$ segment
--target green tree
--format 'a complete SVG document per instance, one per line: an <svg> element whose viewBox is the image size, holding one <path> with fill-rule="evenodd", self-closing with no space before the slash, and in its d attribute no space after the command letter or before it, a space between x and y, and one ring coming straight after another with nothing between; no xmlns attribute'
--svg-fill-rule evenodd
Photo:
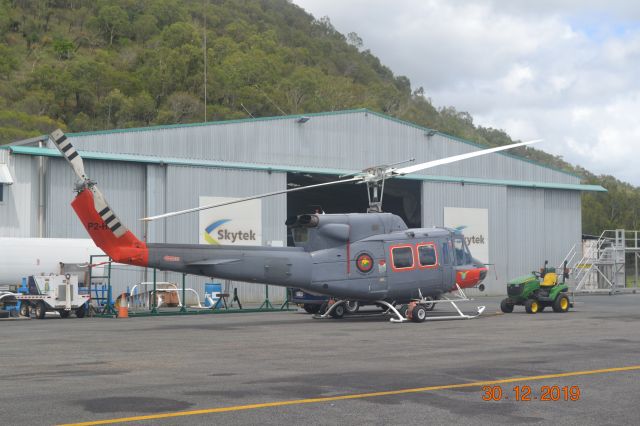
<svg viewBox="0 0 640 426"><path fill-rule="evenodd" d="M98 13L98 23L109 41L109 45L111 46L115 37L125 33L129 25L128 15L123 9L118 6L103 6Z"/></svg>
<svg viewBox="0 0 640 426"><path fill-rule="evenodd" d="M0 44L0 79L8 80L12 72L17 69L18 61L11 49L4 45Z"/></svg>
<svg viewBox="0 0 640 426"><path fill-rule="evenodd" d="M75 45L70 41L64 38L59 38L54 40L53 44L53 48L59 60L66 60L71 58L72 54L75 49Z"/></svg>
<svg viewBox="0 0 640 426"><path fill-rule="evenodd" d="M152 15L145 14L137 17L132 25L135 38L138 41L144 46L147 41L154 35L158 32L158 22L157 18Z"/></svg>

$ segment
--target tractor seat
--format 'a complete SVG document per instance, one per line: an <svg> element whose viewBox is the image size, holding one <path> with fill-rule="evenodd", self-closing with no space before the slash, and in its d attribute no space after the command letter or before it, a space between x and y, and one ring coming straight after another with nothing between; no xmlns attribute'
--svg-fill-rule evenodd
<svg viewBox="0 0 640 426"><path fill-rule="evenodd" d="M557 274L554 272L549 272L544 275L543 282L539 285L542 287L551 287L556 285L557 281Z"/></svg>

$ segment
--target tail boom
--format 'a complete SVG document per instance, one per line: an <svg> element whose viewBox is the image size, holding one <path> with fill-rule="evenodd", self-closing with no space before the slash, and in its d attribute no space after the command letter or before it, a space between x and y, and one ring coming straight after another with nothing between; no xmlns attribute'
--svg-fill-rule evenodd
<svg viewBox="0 0 640 426"><path fill-rule="evenodd" d="M121 230L114 228L112 216L104 213L102 215L96 210L96 205L105 203L96 203L96 198L102 198L97 189L86 187L76 196L71 205L87 231L95 243L99 247L116 262L146 267L148 264L149 256L148 249L145 243L137 238L132 232L122 226ZM118 219L116 225L120 224Z"/></svg>

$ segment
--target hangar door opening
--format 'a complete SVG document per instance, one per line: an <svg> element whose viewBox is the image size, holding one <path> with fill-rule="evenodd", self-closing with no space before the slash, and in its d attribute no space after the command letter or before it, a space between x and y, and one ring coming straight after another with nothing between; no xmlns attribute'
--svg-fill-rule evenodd
<svg viewBox="0 0 640 426"><path fill-rule="evenodd" d="M368 205L367 193L365 184L345 183L287 194L287 216L291 216L319 211L326 213L366 213ZM382 211L395 214L401 217L409 227L420 227L422 214L421 209L421 182L416 180L398 179L393 179L385 182ZM302 186L306 186L338 180L338 176L332 175L316 175L301 173L287 173L287 184L289 189Z"/></svg>

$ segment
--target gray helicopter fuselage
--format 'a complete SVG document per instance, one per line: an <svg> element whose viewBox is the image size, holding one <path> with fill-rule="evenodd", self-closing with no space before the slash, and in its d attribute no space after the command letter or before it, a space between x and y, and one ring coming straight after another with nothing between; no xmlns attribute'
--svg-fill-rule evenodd
<svg viewBox="0 0 640 426"><path fill-rule="evenodd" d="M297 288L337 298L367 301L385 300L402 302L425 296L437 296L455 288L455 266L451 240L462 235L457 231L444 228L429 228L409 229L400 217L387 213L303 215L288 219L286 223L293 237L295 247L277 248L270 247L183 245L175 244L148 244L148 265L161 269L219 278Z"/></svg>

